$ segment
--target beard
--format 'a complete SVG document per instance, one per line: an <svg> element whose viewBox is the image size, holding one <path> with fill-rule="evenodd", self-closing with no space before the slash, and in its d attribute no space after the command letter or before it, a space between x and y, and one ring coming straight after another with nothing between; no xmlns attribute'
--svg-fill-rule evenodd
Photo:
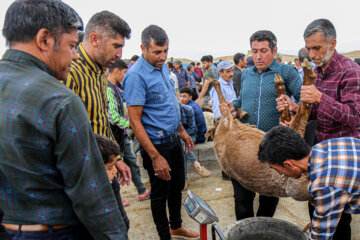
<svg viewBox="0 0 360 240"><path fill-rule="evenodd" d="M317 67L322 67L326 65L330 60L332 56L333 52L330 50L330 46L329 45L326 53L324 57L320 62L317 66L316 64Z"/></svg>

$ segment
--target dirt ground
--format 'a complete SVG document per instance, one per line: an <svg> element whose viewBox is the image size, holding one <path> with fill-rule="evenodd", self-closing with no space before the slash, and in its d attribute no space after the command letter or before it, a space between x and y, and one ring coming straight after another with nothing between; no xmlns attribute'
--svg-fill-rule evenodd
<svg viewBox="0 0 360 240"><path fill-rule="evenodd" d="M218 226L222 230L235 221L233 191L231 182L222 180L220 176L220 171L215 171L209 178L202 178L192 172L190 175L188 189L196 194L210 205L217 215L219 219ZM134 185L122 188L121 192L123 199L130 200L130 205L125 208L130 220L130 224L129 239L149 240L159 239L153 221L151 213L149 200L141 202L137 200L137 193ZM291 222L302 228L308 224L309 220L307 206L307 202L298 202L290 198L281 198L274 217ZM360 240L360 215L352 215L352 240ZM189 217L183 206L182 211L183 224L188 228L197 231L199 230L199 225ZM211 239L210 225L208 227L208 239ZM254 208L257 209L258 200L256 197ZM143 181L149 186L147 178ZM186 192L183 192L183 200L186 196Z"/></svg>

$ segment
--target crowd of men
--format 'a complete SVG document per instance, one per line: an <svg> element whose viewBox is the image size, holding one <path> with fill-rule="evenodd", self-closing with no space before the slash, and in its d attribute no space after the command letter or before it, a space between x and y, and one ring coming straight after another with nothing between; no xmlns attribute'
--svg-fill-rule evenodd
<svg viewBox="0 0 360 240"><path fill-rule="evenodd" d="M249 113L249 118L240 121L254 125L266 133L259 149L259 159L280 173L297 178L304 174L309 176L309 191L315 202L308 207L312 222L309 239L351 239L351 213L360 213L360 65L336 52L336 30L328 19L318 19L310 23L304 31L305 48L301 48L293 66L281 63L282 55L278 54L277 37L269 30L258 31L250 36L251 57L239 52L234 55L233 62L224 61L214 64L212 55L204 55L198 63L185 66L179 61L166 61L169 47L169 37L163 28L151 24L141 32L141 56L134 55L128 65L121 58L125 40L130 38L131 29L128 23L112 12L102 11L94 14L84 28L82 19L74 9L59 0L17 0L7 9L3 31L8 47L0 62L0 208L2 213L0 239L127 239L131 224L124 207L130 203L121 198L120 187L134 181L140 201L149 199L153 218L160 239L199 239L199 233L183 227L181 213L182 190L186 188L187 162L191 162L196 172L204 178L212 174L194 157L194 144L204 143L207 129L202 109L210 109L217 120L228 107L233 112L240 108ZM300 102L312 104L311 121L307 129L309 137L306 141L289 128L291 121L279 122L281 111L288 107L291 112L298 112ZM253 205L255 194L231 178L234 191L236 220L254 216ZM278 197L260 196L256 216L273 216L279 201ZM134 150L129 137L132 132L139 144L144 167L149 175L151 189L147 189L142 181ZM303 71L301 64L306 57L311 62L317 75L314 85L302 86ZM274 85L275 74L281 74L287 94L277 97ZM226 102L221 104L211 81L219 81ZM79 41L78 31L83 31L83 39Z"/></svg>

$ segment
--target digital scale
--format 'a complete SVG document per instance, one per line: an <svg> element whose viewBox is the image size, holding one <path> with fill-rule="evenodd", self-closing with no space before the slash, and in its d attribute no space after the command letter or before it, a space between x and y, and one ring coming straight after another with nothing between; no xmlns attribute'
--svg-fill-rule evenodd
<svg viewBox="0 0 360 240"><path fill-rule="evenodd" d="M206 240L207 238L207 224L211 224L215 222L218 222L219 220L215 213L209 205L189 190L187 192L188 194L183 203L190 217L200 224L200 239L202 240ZM218 227L215 225L217 224L213 224L213 229ZM215 229L218 233L219 235L219 229ZM214 231L213 234L213 240L215 236L215 235ZM222 238L220 239L224 239L226 238Z"/></svg>

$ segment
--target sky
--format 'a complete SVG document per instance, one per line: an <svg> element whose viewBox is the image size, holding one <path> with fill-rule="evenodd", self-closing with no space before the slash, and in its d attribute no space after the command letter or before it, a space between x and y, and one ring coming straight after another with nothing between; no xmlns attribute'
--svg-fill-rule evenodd
<svg viewBox="0 0 360 240"><path fill-rule="evenodd" d="M302 0L298 1L288 0L183 0L100 0L62 0L76 10L86 24L94 13L104 10L109 10L118 15L127 22L132 30L131 39L126 40L122 58L127 59L135 54L140 55L141 33L147 25L154 24L160 26L167 32L169 39L169 57L191 59L197 61L204 55L210 54L216 57L233 55L238 52L247 53L250 48L249 37L258 30L270 30L276 35L278 42L278 52L285 54L297 54L298 50L304 46L303 33L307 25L312 21L319 18L328 18L334 25L337 32L337 51L342 52L360 50L360 33L359 18L360 0ZM9 0L1 0L0 19L2 29L6 10L13 1ZM1 35L0 40L0 51L1 55L6 50L5 39Z"/></svg>

